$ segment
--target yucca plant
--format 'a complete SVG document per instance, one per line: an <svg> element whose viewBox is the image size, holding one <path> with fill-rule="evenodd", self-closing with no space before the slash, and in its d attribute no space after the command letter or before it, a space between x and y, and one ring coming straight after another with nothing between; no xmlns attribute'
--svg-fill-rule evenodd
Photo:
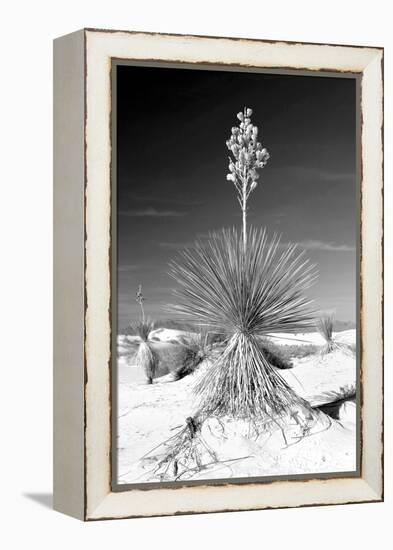
<svg viewBox="0 0 393 550"><path fill-rule="evenodd" d="M136 352L134 356L134 360L137 366L141 367L144 370L148 384L151 384L155 376L159 360L157 352L154 350L153 345L149 338L151 333L154 329L154 323L148 319L144 321L139 321L130 325L130 333L139 337L139 344Z"/></svg>
<svg viewBox="0 0 393 550"><path fill-rule="evenodd" d="M333 327L334 321L332 315L326 315L319 318L317 327L319 332L324 340L325 344L321 352L325 354L330 353L338 347L333 339Z"/></svg>
<svg viewBox="0 0 393 550"><path fill-rule="evenodd" d="M259 339L274 332L286 332L299 331L313 325L314 319L310 301L305 295L305 291L312 283L315 277L314 267L305 260L302 253L297 253L295 245L282 246L276 235L269 242L265 230L250 229L247 234L247 246L245 250L243 236L235 229L212 232L207 240L197 241L194 247L183 251L177 261L172 264L171 273L179 285L175 293L178 302L173 308L181 318L226 334L227 343L222 353L214 362L207 375L198 382L196 389L201 411L208 413L225 414L241 417L285 412L291 404L299 401L295 394L271 365Z"/></svg>
<svg viewBox="0 0 393 550"><path fill-rule="evenodd" d="M317 325L318 330L325 342L320 353L324 355L331 353L335 351L341 351L348 354L352 355L354 352L350 345L346 344L347 343L337 341L333 334L334 322L334 315L328 314L319 318Z"/></svg>
<svg viewBox="0 0 393 550"><path fill-rule="evenodd" d="M136 293L136 302L140 305L142 320L130 325L130 333L139 336L139 345L134 357L135 364L144 370L148 384L151 384L155 376L159 360L158 355L154 349L152 343L149 338L151 333L155 327L154 322L145 318L145 313L143 303L145 299L142 290L142 285L140 284Z"/></svg>
<svg viewBox="0 0 393 550"><path fill-rule="evenodd" d="M245 107L243 111L238 113L239 126L232 128L230 137L226 144L232 155L229 159L229 173L226 180L232 181L236 189L242 213L242 233L235 229L218 231L209 235L208 239L197 241L194 247L184 250L177 261L172 264L171 272L179 287L176 293L178 303L173 309L184 319L226 335L226 345L222 353L214 362L206 377L202 378L196 388L201 410L207 413L226 414L243 417L285 412L291 404L300 400L272 366L259 340L275 331L286 332L299 331L313 324L314 316L305 292L315 278L314 269L294 245L282 245L276 235L268 242L266 230L247 229L247 201L257 185L258 171L266 165L270 155L258 140L258 128L251 123L252 109Z"/></svg>

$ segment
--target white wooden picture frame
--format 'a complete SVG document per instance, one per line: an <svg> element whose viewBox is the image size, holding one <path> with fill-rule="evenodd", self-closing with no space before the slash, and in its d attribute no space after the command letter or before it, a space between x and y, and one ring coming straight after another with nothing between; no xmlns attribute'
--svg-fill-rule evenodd
<svg viewBox="0 0 393 550"><path fill-rule="evenodd" d="M54 213L55 217L54 250L55 299L54 358L54 508L82 520L137 517L382 501L383 495L383 48L278 42L255 40L85 29L54 40ZM360 471L358 476L303 480L284 480L214 485L202 482L193 486L133 488L124 491L112 490L112 419L111 366L113 347L111 326L112 290L112 211L113 207L111 157L111 69L113 60L132 60L139 63L214 65L260 70L299 71L315 74L326 72L357 74L360 82L360 249L360 375L361 401L360 424Z"/></svg>

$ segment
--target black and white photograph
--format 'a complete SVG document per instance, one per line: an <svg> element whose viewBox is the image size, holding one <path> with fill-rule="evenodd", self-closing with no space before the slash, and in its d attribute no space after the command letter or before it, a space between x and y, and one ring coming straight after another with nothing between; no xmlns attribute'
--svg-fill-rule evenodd
<svg viewBox="0 0 393 550"><path fill-rule="evenodd" d="M113 165L115 202L112 224L115 252L112 277L116 291L112 305L114 320L113 392L115 396L114 430L115 482L119 488L139 484L264 480L351 476L359 472L358 270L359 246L358 80L353 75L264 72L208 67L146 66L114 63Z"/></svg>
<svg viewBox="0 0 393 550"><path fill-rule="evenodd" d="M391 532L393 481L388 458L393 452L392 407L393 369L393 264L392 107L393 71L389 71L393 42L388 4L377 0L365 10L356 1L311 4L305 0L199 2L145 0L141 2L60 1L53 4L22 1L3 3L2 170L3 277L2 430L2 548L50 550L123 548L125 542L143 550L235 550L252 544L296 550L368 549Z"/></svg>

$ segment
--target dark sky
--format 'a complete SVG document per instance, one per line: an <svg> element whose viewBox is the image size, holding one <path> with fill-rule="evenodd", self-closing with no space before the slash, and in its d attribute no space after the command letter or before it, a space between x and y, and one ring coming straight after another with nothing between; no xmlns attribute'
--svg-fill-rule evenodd
<svg viewBox="0 0 393 550"><path fill-rule="evenodd" d="M356 177L356 82L351 78L281 75L219 71L119 66L117 86L118 252L118 313L120 330L140 315L134 295L138 284L142 282L147 314L154 318L167 318L164 307L171 299L172 281L167 274L168 264L179 248L193 241L196 235L224 227L241 226L240 212L233 183L226 181L228 153L225 143L229 136L231 127L237 124L236 113L245 106L253 108L252 122L259 127L259 139L272 155L268 164L260 173L259 185L250 198L249 222L282 234L282 242L298 242L320 269L319 280L310 292L321 310L334 311L338 320L352 321L356 320Z"/></svg>

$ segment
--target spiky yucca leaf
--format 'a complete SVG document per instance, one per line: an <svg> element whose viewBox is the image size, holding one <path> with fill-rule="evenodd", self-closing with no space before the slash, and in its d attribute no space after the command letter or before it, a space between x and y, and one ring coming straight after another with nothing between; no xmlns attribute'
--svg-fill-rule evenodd
<svg viewBox="0 0 393 550"><path fill-rule="evenodd" d="M206 376L200 380L195 389L200 401L200 410L208 413L227 414L244 417L263 414L282 414L293 404L301 401L269 363L257 336L265 336L272 332L284 332L299 331L313 324L313 313L310 300L303 293L312 283L316 275L314 270L293 245L282 247L277 235L269 242L265 230L249 230L246 251L243 246L242 234L233 229L210 234L207 240L197 242L194 248L185 250L178 261L172 264L172 274L179 286L176 293L178 304L172 307L180 316L201 326L211 327L218 332L227 334L227 343L224 351L214 362Z"/></svg>
<svg viewBox="0 0 393 550"><path fill-rule="evenodd" d="M241 236L235 228L211 233L206 240L197 240L194 247L186 249L180 253L179 259L171 264L171 273L180 287L174 293L177 299L177 305L172 306L172 310L181 318L201 326L209 327L219 333L231 335L236 332L243 332L260 335L266 335L272 332L287 332L300 331L314 324L314 314L311 308L311 302L303 293L312 283L316 276L313 266L304 258L303 253L296 252L296 245L280 245L280 239L275 234L270 242L265 230L251 229L248 234L248 246L245 253Z"/></svg>
<svg viewBox="0 0 393 550"><path fill-rule="evenodd" d="M323 356L335 351L340 351L351 356L355 355L356 349L353 349L352 346L344 342L337 341L333 334L334 323L334 319L333 315L325 315L320 317L318 321L317 327L319 331L325 342L321 352Z"/></svg>
<svg viewBox="0 0 393 550"><path fill-rule="evenodd" d="M199 403L201 412L208 414L229 415L240 418L247 418L256 415L279 416L289 410L291 406L297 404L301 401L268 361L255 336L239 333L235 333L230 340L223 353L213 364L206 377L200 379L195 388Z"/></svg>
<svg viewBox="0 0 393 550"><path fill-rule="evenodd" d="M142 341L139 346L137 351L135 355L135 360L136 364L144 370L148 383L151 384L155 376L159 360L158 355L150 343L146 341Z"/></svg>
<svg viewBox="0 0 393 550"><path fill-rule="evenodd" d="M326 315L319 318L318 323L318 329L325 342L325 345L323 351L325 353L329 353L335 350L336 345L333 339L333 330L334 320L332 315Z"/></svg>
<svg viewBox="0 0 393 550"><path fill-rule="evenodd" d="M158 354L154 349L149 339L151 333L155 327L154 322L150 320L143 321L140 321L130 324L131 333L138 336L141 339L137 350L134 356L134 360L137 366L141 367L144 371L147 379L147 382L151 384L156 373L159 360Z"/></svg>

